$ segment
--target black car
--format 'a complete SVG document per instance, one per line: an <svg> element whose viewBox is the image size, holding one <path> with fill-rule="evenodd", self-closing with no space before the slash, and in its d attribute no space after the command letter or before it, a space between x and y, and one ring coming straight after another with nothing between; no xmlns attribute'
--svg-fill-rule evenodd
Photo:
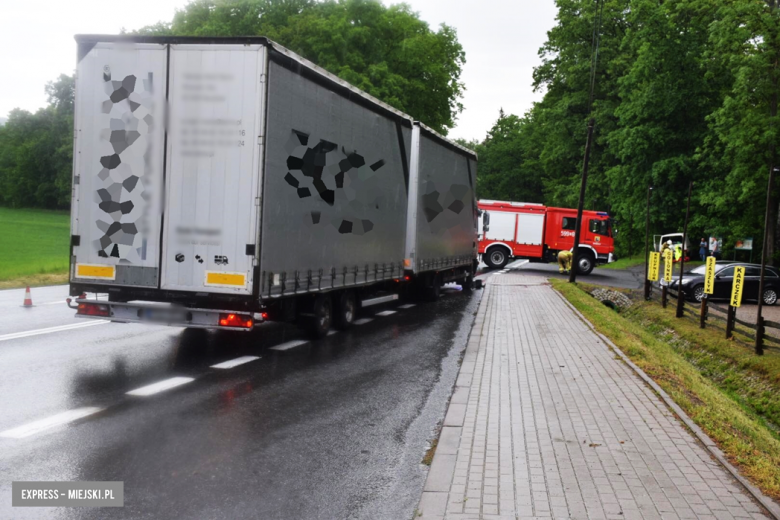
<svg viewBox="0 0 780 520"><path fill-rule="evenodd" d="M745 281L743 291L743 301L758 301L761 266L757 264L728 261L717 261L714 287L714 293L708 298L713 299L729 299L731 295L734 271L737 266L745 267ZM683 293L687 299L699 302L704 295L705 264L683 273L682 285ZM763 299L765 305L774 305L778 300L778 294L780 294L780 272L777 268L766 266ZM669 285L676 291L679 281L676 277Z"/></svg>

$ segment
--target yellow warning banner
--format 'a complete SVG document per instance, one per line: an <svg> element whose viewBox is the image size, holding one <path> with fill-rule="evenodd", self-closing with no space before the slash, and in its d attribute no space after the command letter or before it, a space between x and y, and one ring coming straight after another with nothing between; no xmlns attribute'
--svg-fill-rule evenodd
<svg viewBox="0 0 780 520"><path fill-rule="evenodd" d="M673 270L673 254L671 250L667 249L664 253L664 280L667 282L671 282L672 278Z"/></svg>
<svg viewBox="0 0 780 520"><path fill-rule="evenodd" d="M704 290L705 294L714 294L715 269L716 265L716 258L712 256L706 258L706 264L705 279Z"/></svg>
<svg viewBox="0 0 780 520"><path fill-rule="evenodd" d="M730 304L733 307L740 307L741 303L744 283L745 269L744 267L735 267L734 274Z"/></svg>
<svg viewBox="0 0 780 520"><path fill-rule="evenodd" d="M245 287L246 283L246 275L242 273L236 273L216 272L206 271L205 286L218 286L241 287Z"/></svg>
<svg viewBox="0 0 780 520"><path fill-rule="evenodd" d="M75 278L81 278L100 279L111 280L115 279L116 270L115 266L107 265L83 264L77 263L75 269Z"/></svg>
<svg viewBox="0 0 780 520"><path fill-rule="evenodd" d="M656 252L651 252L649 257L648 280L653 281L657 281L659 277L660 263L660 253Z"/></svg>

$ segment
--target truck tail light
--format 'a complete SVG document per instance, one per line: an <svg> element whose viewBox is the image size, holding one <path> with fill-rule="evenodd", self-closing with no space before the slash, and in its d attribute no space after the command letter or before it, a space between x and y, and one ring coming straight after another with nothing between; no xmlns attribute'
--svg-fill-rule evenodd
<svg viewBox="0 0 780 520"><path fill-rule="evenodd" d="M96 316L103 316L107 317L110 316L110 309L108 305L91 303L79 303L77 309L77 315Z"/></svg>
<svg viewBox="0 0 780 520"><path fill-rule="evenodd" d="M219 314L219 325L226 327L249 328L251 329L253 325L253 321L251 316L231 313L230 314L224 313Z"/></svg>

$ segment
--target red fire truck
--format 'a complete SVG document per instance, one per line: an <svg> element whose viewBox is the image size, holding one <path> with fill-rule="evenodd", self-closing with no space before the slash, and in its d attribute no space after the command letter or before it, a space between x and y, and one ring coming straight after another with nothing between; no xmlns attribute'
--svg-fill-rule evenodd
<svg viewBox="0 0 780 520"><path fill-rule="evenodd" d="M502 268L512 259L528 259L533 262L555 262L560 250L573 250L577 209L557 208L531 203L480 200L479 252L484 262L491 268ZM583 211L577 267L580 274L590 274L596 264L614 260L613 223L607 212Z"/></svg>

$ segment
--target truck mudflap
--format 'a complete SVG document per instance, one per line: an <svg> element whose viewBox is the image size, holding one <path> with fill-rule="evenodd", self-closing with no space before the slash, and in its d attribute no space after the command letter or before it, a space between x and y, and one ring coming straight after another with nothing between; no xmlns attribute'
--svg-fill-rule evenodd
<svg viewBox="0 0 780 520"><path fill-rule="evenodd" d="M79 318L107 319L113 322L122 323L142 322L148 324L154 324L192 328L221 329L247 332L253 330L256 324L263 322L266 318L265 313L251 313L226 310L193 308L146 302L115 302L103 300L87 299L78 298L74 300L68 299L68 305L77 311L75 316Z"/></svg>

